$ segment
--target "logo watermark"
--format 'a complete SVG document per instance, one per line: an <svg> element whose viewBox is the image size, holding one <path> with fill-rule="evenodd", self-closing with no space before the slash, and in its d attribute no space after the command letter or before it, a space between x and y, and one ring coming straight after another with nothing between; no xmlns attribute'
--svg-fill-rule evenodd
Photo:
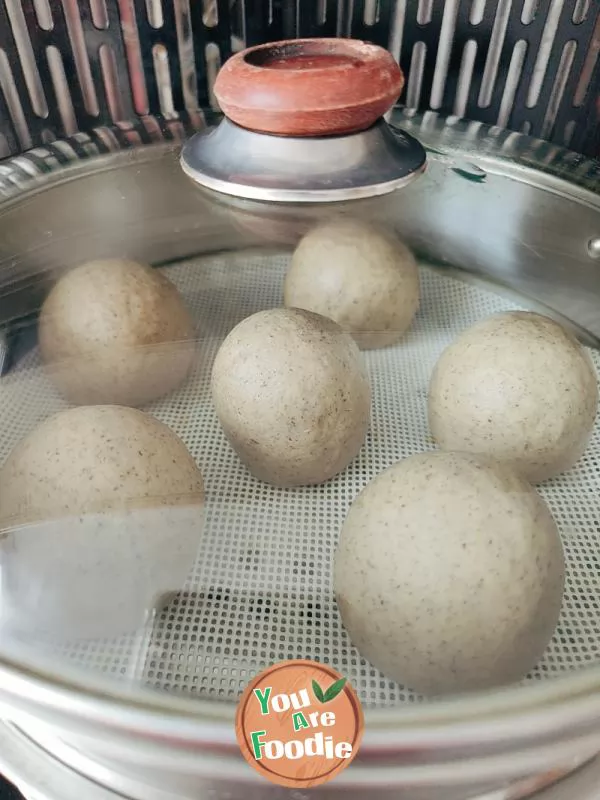
<svg viewBox="0 0 600 800"><path fill-rule="evenodd" d="M316 786L331 780L353 760L359 748L364 728L362 709L355 691L346 679L329 666L306 660L284 661L267 669L250 682L241 699L236 716L236 733L244 758L264 777L281 786L295 788Z"/></svg>

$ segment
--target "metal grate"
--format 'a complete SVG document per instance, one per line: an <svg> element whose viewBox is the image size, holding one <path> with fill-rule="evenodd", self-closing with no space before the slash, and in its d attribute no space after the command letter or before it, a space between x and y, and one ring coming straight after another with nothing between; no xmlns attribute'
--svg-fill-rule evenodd
<svg viewBox="0 0 600 800"><path fill-rule="evenodd" d="M220 65L239 47L287 37L348 35L368 40L389 48L408 75L404 101L409 107L458 115L534 135L594 156L600 151L599 87L600 7L594 0L301 0L64 0L0 0L0 157L101 125L127 122L149 114L171 120L187 115L198 121L217 110L211 88Z"/></svg>
<svg viewBox="0 0 600 800"><path fill-rule="evenodd" d="M426 420L427 385L432 368L442 349L462 330L491 313L515 307L514 302L497 293L422 268L422 303L414 327L400 346L365 353L373 389L371 429L359 457L341 474L322 486L283 490L258 482L249 475L226 442L211 404L209 379L214 354L233 325L256 310L279 306L288 257L243 252L197 259L169 267L167 272L184 296L203 331L202 356L189 382L172 396L148 408L182 437L204 473L207 493L207 520L199 557L184 591L158 616L152 629L138 638L81 643L57 652L84 668L124 678L134 677L155 688L233 701L253 675L271 663L287 658L314 658L332 664L350 679L367 705L380 707L419 701L419 696L388 680L364 661L351 645L333 600L331 569L338 534L351 501L370 479L400 458L432 447ZM591 444L576 468L540 488L560 528L567 559L566 591L560 624L545 656L527 680L544 680L600 662L600 470L600 418ZM4 423L0 440L0 461L37 422L65 406L39 370L37 353L32 350L2 382L0 416ZM591 352L598 369L600 358Z"/></svg>

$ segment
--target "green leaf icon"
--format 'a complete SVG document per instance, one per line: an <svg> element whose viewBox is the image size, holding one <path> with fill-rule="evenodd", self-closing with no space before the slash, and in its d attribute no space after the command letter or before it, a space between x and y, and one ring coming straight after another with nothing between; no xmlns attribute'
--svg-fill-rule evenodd
<svg viewBox="0 0 600 800"><path fill-rule="evenodd" d="M323 692L317 681L313 679L312 682L312 687L316 698L322 703L326 702L325 701Z"/></svg>
<svg viewBox="0 0 600 800"><path fill-rule="evenodd" d="M333 683L325 692L323 702L327 703L335 698L343 689L346 682L346 678L341 678Z"/></svg>
<svg viewBox="0 0 600 800"><path fill-rule="evenodd" d="M329 702L337 697L344 687L346 683L346 678L340 678L328 687L328 689L324 692L318 683L314 679L312 682L313 691L318 701L324 704Z"/></svg>

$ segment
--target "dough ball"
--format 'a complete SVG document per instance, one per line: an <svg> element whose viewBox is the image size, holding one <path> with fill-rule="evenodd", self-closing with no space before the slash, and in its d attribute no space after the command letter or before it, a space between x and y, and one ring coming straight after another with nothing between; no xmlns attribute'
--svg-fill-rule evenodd
<svg viewBox="0 0 600 800"><path fill-rule="evenodd" d="M201 473L184 444L170 428L149 414L135 409L117 406L85 406L67 410L54 415L39 425L14 448L2 469L0 484L0 516L2 520L13 519L19 522L77 515L108 510L202 502L203 486Z"/></svg>
<svg viewBox="0 0 600 800"><path fill-rule="evenodd" d="M478 456L437 452L411 456L381 473L359 494L346 517L335 558L334 587L343 622L360 653L389 678L425 694L441 694L485 689L521 680L541 657L555 629L561 605L564 580L564 561L560 537L550 512L538 493L510 468Z"/></svg>
<svg viewBox="0 0 600 800"><path fill-rule="evenodd" d="M492 316L476 324L460 336L443 352L434 369L429 388L429 422L432 435L442 449L486 454L512 467L535 484L573 467L584 451L592 433L598 403L597 377L589 355L571 334L550 318L532 312L508 312Z"/></svg>
<svg viewBox="0 0 600 800"><path fill-rule="evenodd" d="M202 474L181 440L165 425L143 411L117 406L81 406L58 414L44 421L15 447L0 472L0 565L3 580L0 586L0 621L22 630L45 633L54 638L113 637L137 630L162 596L181 589L194 562L202 531L204 494Z"/></svg>
<svg viewBox="0 0 600 800"><path fill-rule="evenodd" d="M331 320L311 312L297 309L275 309L259 312L245 319L230 332L217 354L212 373L212 392L215 409L227 437L244 464L260 480L279 486L292 486L322 483L344 469L356 456L365 440L370 417L370 384L354 339Z"/></svg>
<svg viewBox="0 0 600 800"><path fill-rule="evenodd" d="M343 219L330 221L309 231L296 247L285 282L284 301L286 306L308 309L332 319L351 333L362 349L381 348L398 342L409 327L417 310L419 302L419 278L417 264L410 250L389 231L358 220Z"/></svg>
<svg viewBox="0 0 600 800"><path fill-rule="evenodd" d="M147 266L123 259L110 259L90 262L68 272L55 285L44 302L39 319L39 340L42 357L57 388L70 402L81 404L109 403L138 406L168 394L182 383L190 370L194 354L194 326L182 299L173 284L159 271Z"/></svg>

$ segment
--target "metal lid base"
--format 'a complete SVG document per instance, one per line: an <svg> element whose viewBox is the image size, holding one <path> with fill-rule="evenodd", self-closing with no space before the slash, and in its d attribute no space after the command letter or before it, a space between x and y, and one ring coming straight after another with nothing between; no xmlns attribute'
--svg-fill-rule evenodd
<svg viewBox="0 0 600 800"><path fill-rule="evenodd" d="M184 144L180 162L184 172L200 186L225 194L250 199L280 202L324 202L341 201L385 194L409 184L426 169L426 153L422 145L412 136L380 119L368 130L344 136L308 137L283 137L254 132L240 127L226 118L216 127L196 134Z"/></svg>

